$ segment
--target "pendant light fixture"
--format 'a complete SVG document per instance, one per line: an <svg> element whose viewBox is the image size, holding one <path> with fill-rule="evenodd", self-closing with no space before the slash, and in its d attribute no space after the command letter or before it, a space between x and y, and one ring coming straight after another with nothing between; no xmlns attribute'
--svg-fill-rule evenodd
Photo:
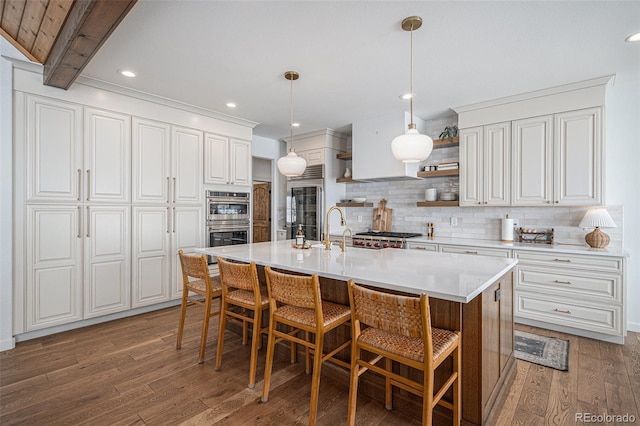
<svg viewBox="0 0 640 426"><path fill-rule="evenodd" d="M422 19L417 16L412 16L402 20L402 30L410 32L411 36L410 51L411 51L410 60L410 122L407 130L405 134L398 136L393 139L391 148L394 156L396 159L406 163L413 163L425 160L431 153L433 146L433 140L428 136L419 133L413 120L413 37L413 31L419 29L422 25Z"/></svg>
<svg viewBox="0 0 640 426"><path fill-rule="evenodd" d="M299 176L304 173L306 166L306 160L298 156L295 152L293 145L293 91L293 81L299 79L299 74L294 71L287 71L284 75L285 78L291 82L290 109L290 148L288 154L277 161L277 166L280 172L281 173L286 176L291 177Z"/></svg>

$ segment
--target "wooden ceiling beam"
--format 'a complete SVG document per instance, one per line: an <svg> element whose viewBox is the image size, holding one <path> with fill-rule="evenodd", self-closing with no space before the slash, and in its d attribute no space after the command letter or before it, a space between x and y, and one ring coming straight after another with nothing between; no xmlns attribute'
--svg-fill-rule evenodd
<svg viewBox="0 0 640 426"><path fill-rule="evenodd" d="M45 63L43 77L45 85L61 88L68 89L101 46L138 0L76 0L73 5Z"/></svg>

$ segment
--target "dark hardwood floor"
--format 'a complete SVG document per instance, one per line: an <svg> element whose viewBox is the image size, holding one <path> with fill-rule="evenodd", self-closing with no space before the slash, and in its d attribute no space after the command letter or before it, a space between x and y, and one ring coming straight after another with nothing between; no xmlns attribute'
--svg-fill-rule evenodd
<svg viewBox="0 0 640 426"><path fill-rule="evenodd" d="M232 332L226 332L222 371L213 371L218 319L212 319L205 364L197 364L201 313L199 308L189 308L182 350L175 350L175 337L178 319L177 307L19 343L13 350L0 353L0 425L75 425L80 424L103 425L210 425L278 425L307 424L311 377L305 374L303 362L291 365L283 358L275 362L269 403L260 403L265 350L260 350L256 388L247 389L250 346L242 346L240 337ZM640 339L638 333L629 333L624 346L527 327L516 327L552 336L570 339L570 372L562 372L521 361L517 361L517 376L498 418L498 424L575 425L575 413L586 412L594 414L630 414L639 422L640 392ZM318 425L344 424L346 419L348 388L328 377L323 377L320 392ZM386 411L382 404L361 395L358 401L357 423L361 425L418 425L420 421L394 411Z"/></svg>

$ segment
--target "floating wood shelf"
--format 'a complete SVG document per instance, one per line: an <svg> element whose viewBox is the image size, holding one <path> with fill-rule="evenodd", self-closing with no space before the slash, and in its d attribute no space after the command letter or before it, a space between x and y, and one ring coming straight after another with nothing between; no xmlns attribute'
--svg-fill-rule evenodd
<svg viewBox="0 0 640 426"><path fill-rule="evenodd" d="M418 171L417 176L421 178L440 177L455 176L459 176L459 169L453 169L451 170L447 170L425 171L419 172Z"/></svg>
<svg viewBox="0 0 640 426"><path fill-rule="evenodd" d="M338 183L356 183L361 181L354 180L350 177L346 178L342 177L343 178L337 178L336 181Z"/></svg>
<svg viewBox="0 0 640 426"><path fill-rule="evenodd" d="M341 207L372 207L374 203L364 202L360 203L356 202L340 202L342 203L337 203L336 206Z"/></svg>
<svg viewBox="0 0 640 426"><path fill-rule="evenodd" d="M345 153L337 154L336 157L337 159L342 160L352 160L352 152L347 152Z"/></svg>
<svg viewBox="0 0 640 426"><path fill-rule="evenodd" d="M455 200L456 201L418 201L417 204L418 207L442 207L451 206L455 207L459 206L459 201Z"/></svg>
<svg viewBox="0 0 640 426"><path fill-rule="evenodd" d="M459 143L459 137L455 137L447 139L439 139L433 140L433 148L443 148L457 146Z"/></svg>

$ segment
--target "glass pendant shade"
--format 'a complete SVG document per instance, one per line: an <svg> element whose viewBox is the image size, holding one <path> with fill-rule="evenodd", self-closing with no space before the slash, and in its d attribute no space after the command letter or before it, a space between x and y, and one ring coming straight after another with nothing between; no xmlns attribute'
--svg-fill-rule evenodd
<svg viewBox="0 0 640 426"><path fill-rule="evenodd" d="M409 128L405 134L395 137L392 142L391 147L393 155L396 159L406 163L412 163L424 161L432 152L433 145L433 141L429 136L421 134L414 128Z"/></svg>
<svg viewBox="0 0 640 426"><path fill-rule="evenodd" d="M306 161L303 157L299 157L292 149L287 155L278 159L277 164L278 169L280 173L288 177L301 176L299 175L303 174L306 168Z"/></svg>

